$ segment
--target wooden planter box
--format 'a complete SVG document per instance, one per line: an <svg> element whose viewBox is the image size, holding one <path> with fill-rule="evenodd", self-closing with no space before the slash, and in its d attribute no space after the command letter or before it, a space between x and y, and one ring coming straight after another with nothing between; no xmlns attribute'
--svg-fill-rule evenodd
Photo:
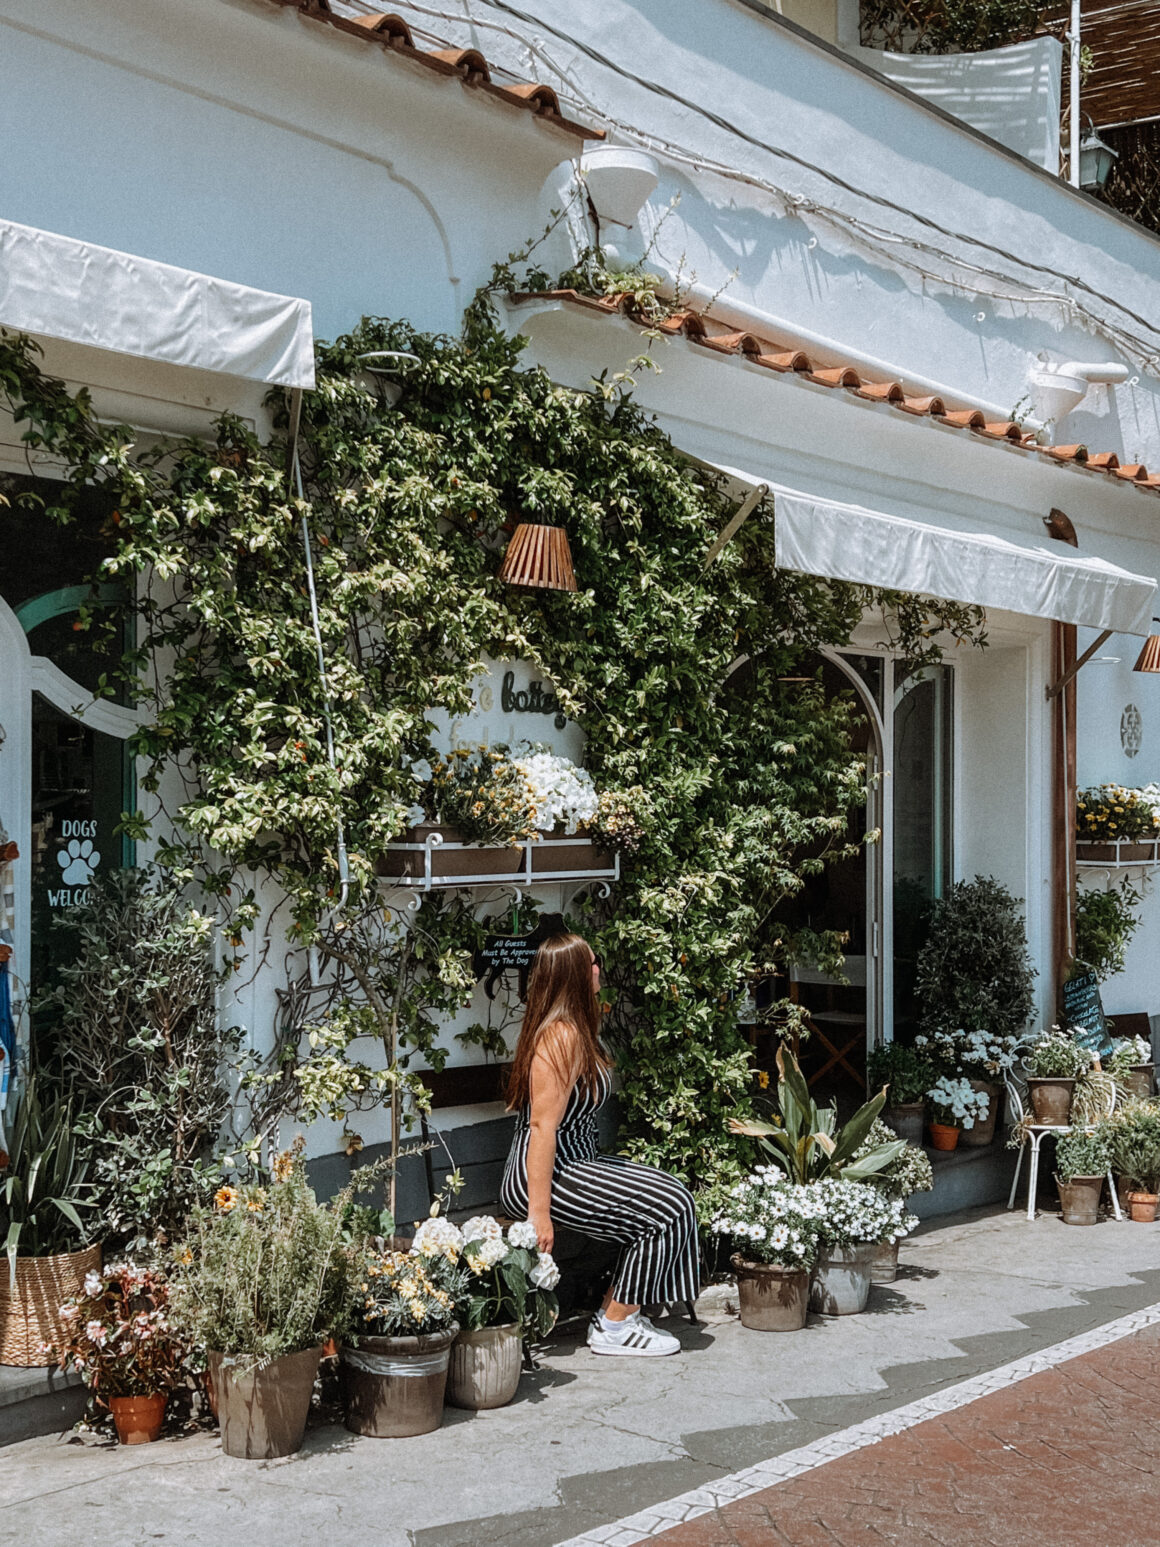
<svg viewBox="0 0 1160 1547"><path fill-rule="evenodd" d="M1123 839L1115 841L1077 841L1076 849L1077 861L1082 864L1114 865L1136 863L1156 863L1160 858L1160 845L1154 840Z"/></svg>
<svg viewBox="0 0 1160 1547"><path fill-rule="evenodd" d="M374 867L380 877L423 890L444 887L502 884L529 885L551 881L596 879L615 880L619 878L619 856L606 853L584 836L565 836L561 829L522 842L517 846L490 846L466 842L458 829L433 824L423 824L407 830L399 841L390 843Z"/></svg>

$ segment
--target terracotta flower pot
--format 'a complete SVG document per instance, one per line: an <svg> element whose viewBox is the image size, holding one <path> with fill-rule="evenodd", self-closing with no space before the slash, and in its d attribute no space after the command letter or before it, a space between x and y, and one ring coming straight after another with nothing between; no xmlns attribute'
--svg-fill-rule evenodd
<svg viewBox="0 0 1160 1547"><path fill-rule="evenodd" d="M823 1315L834 1316L859 1313L864 1310L869 1298L873 1260L878 1248L877 1243L861 1243L850 1248L833 1247L823 1251L815 1267L810 1289L810 1307Z"/></svg>
<svg viewBox="0 0 1160 1547"><path fill-rule="evenodd" d="M455 1323L443 1332L410 1336L360 1336L358 1347L341 1346L339 1370L347 1428L355 1433L375 1437L406 1437L431 1432L441 1425L450 1351L459 1329Z"/></svg>
<svg viewBox="0 0 1160 1547"><path fill-rule="evenodd" d="M899 1254L899 1241L881 1243L876 1246L871 1265L871 1282L884 1284L893 1283L897 1277Z"/></svg>
<svg viewBox="0 0 1160 1547"><path fill-rule="evenodd" d="M109 1404L119 1442L124 1445L150 1443L157 1440L162 1430L168 1396L166 1392L146 1396L126 1397L110 1397Z"/></svg>
<svg viewBox="0 0 1160 1547"><path fill-rule="evenodd" d="M801 1329L806 1324L809 1302L810 1274L808 1270L750 1261L735 1253L729 1260L736 1276L741 1325L752 1330L769 1331L792 1331Z"/></svg>
<svg viewBox="0 0 1160 1547"><path fill-rule="evenodd" d="M895 1133L898 1137L917 1146L921 1146L923 1138L924 1105L921 1101L914 1103L907 1103L884 1107L881 1118Z"/></svg>
<svg viewBox="0 0 1160 1547"><path fill-rule="evenodd" d="M1069 1124L1072 1096L1076 1082L1074 1078L1052 1077L1029 1077L1028 1085L1034 1120L1038 1124L1063 1127Z"/></svg>
<svg viewBox="0 0 1160 1547"><path fill-rule="evenodd" d="M990 1099L986 1118L976 1120L971 1128L962 1130L960 1143L965 1147L984 1147L992 1144L1001 1105L1001 1094L1000 1087L989 1081L971 1079L969 1082L973 1091L986 1093Z"/></svg>
<svg viewBox="0 0 1160 1547"><path fill-rule="evenodd" d="M469 1331L461 1331L451 1348L445 1399L450 1405L475 1411L499 1408L511 1402L518 1388L522 1359L522 1329L518 1322Z"/></svg>
<svg viewBox="0 0 1160 1547"><path fill-rule="evenodd" d="M321 1352L318 1347L285 1355L260 1368L252 1366L248 1356L230 1356L212 1351L208 1354L211 1386L216 1396L223 1453L242 1459L271 1459L295 1453L302 1444Z"/></svg>
<svg viewBox="0 0 1160 1547"><path fill-rule="evenodd" d="M1160 1195L1153 1193L1130 1191L1128 1195L1128 1201L1130 1217L1133 1222L1155 1222L1157 1214L1157 1208L1160 1203Z"/></svg>
<svg viewBox="0 0 1160 1547"><path fill-rule="evenodd" d="M1095 1225L1098 1219L1098 1209L1104 1180L1103 1176L1089 1177L1073 1177L1070 1182L1062 1182L1057 1174L1056 1181L1059 1193L1063 1222L1072 1225Z"/></svg>
<svg viewBox="0 0 1160 1547"><path fill-rule="evenodd" d="M947 1152L952 1151L957 1147L961 1130L956 1126L939 1123L932 1121L928 1124L929 1129L930 1145L935 1150Z"/></svg>

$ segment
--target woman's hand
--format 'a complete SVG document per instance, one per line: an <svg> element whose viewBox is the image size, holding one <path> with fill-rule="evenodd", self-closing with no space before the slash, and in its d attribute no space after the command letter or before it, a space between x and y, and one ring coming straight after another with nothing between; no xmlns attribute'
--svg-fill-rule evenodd
<svg viewBox="0 0 1160 1547"><path fill-rule="evenodd" d="M538 1250L545 1252L551 1252L554 1241L554 1228L552 1220L546 1211L541 1212L533 1211L529 1219L536 1229Z"/></svg>

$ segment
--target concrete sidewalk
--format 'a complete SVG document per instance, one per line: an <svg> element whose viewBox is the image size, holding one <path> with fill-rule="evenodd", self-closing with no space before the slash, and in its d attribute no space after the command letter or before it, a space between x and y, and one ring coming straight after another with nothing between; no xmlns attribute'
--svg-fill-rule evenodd
<svg viewBox="0 0 1160 1547"><path fill-rule="evenodd" d="M938 1221L903 1246L901 1275L896 1285L875 1287L868 1312L787 1335L748 1333L733 1318L695 1328L673 1321L684 1350L669 1360L596 1360L570 1331L551 1341L538 1374L524 1377L517 1400L507 1409L475 1415L448 1409L444 1427L433 1435L402 1441L359 1440L332 1424L314 1426L300 1455L273 1463L246 1463L222 1457L216 1436L205 1434L124 1450L64 1438L33 1440L5 1449L0 1504L6 1539L33 1547L100 1538L103 1547L213 1542L219 1547L292 1547L336 1536L381 1547L549 1547L777 1455L1160 1301L1160 1227L1106 1222L1088 1230L1002 1212Z"/></svg>

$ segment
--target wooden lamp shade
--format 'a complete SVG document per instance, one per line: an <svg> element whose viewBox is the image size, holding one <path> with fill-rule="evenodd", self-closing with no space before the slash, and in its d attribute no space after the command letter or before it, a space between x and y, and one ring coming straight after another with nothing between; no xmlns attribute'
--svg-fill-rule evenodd
<svg viewBox="0 0 1160 1547"><path fill-rule="evenodd" d="M1133 669L1138 672L1153 673L1160 673L1160 635L1153 634L1147 637L1145 644Z"/></svg>
<svg viewBox="0 0 1160 1547"><path fill-rule="evenodd" d="M499 578L512 585L575 592L577 589L566 531L562 528L538 524L522 523L516 526L499 572Z"/></svg>

